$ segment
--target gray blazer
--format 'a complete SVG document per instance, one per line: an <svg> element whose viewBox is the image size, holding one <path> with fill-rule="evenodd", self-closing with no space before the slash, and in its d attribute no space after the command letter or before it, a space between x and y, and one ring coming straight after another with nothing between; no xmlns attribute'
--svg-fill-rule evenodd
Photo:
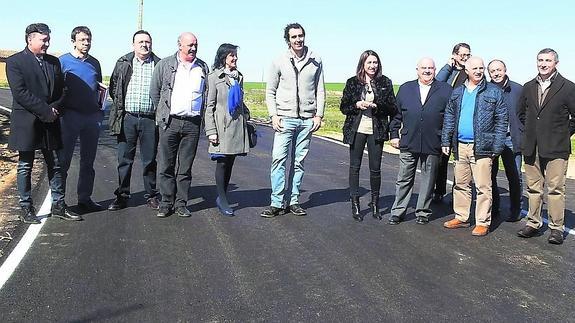
<svg viewBox="0 0 575 323"><path fill-rule="evenodd" d="M248 109L242 101L242 107L237 109L233 116L229 114L227 105L229 89L231 85L229 77L223 71L223 69L217 69L208 75L208 86L207 105L204 116L205 128L206 136L217 134L219 141L217 145L209 143L208 152L219 154L240 154L249 152L249 143L246 123L250 118ZM240 72L239 82L243 92L243 77Z"/></svg>
<svg viewBox="0 0 575 323"><path fill-rule="evenodd" d="M177 53L161 60L155 67L150 86L150 96L153 104L156 110L156 124L164 129L169 125L170 119L170 111L171 97L175 80L175 76L178 66ZM209 71L208 65L200 59L196 58L197 65L200 65L203 71L204 75L208 75ZM203 115L206 105L206 101L209 85L204 87L202 109L199 115Z"/></svg>

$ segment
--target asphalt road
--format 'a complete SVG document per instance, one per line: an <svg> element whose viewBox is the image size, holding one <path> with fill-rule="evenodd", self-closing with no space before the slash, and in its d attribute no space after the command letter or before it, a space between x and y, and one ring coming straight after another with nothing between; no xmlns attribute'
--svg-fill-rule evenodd
<svg viewBox="0 0 575 323"><path fill-rule="evenodd" d="M202 321L485 321L574 321L575 256L573 236L568 236L563 246L547 244L547 235L527 240L517 238L514 233L524 224L496 221L490 234L483 238L471 237L471 229L447 230L441 226L451 211L447 205L435 205L432 220L427 226L416 225L411 208L405 223L394 227L366 216L364 223L355 223L350 214L347 186L348 156L346 147L314 137L307 160L301 201L310 214L306 217L296 217L290 214L271 219L260 218L259 211L269 203L269 171L272 134L267 127L258 127L262 135L256 148L246 157L238 158L233 174L230 197L237 214L234 218L221 217L215 207L214 163L208 159L206 140L201 141L194 166L190 206L194 216L185 219L174 216L159 220L144 204L140 165L136 164L133 176L133 196L129 208L115 213L104 211L85 215L85 221L76 224L50 218L16 271L0 291L0 321L60 322L111 321L133 322ZM111 203L117 179L114 139L103 134L97 157L94 199L105 205ZM383 159L382 203L388 211L393 200L398 161L396 156L386 154ZM75 205L74 186L77 176L77 159L70 172L68 204ZM368 187L367 160L364 158L361 186ZM369 193L365 189L361 207L366 211ZM574 215L568 210L568 227L573 228ZM573 182L568 182L568 195L573 196ZM575 210L572 199L567 202L569 210ZM508 201L505 193L502 203L505 208Z"/></svg>

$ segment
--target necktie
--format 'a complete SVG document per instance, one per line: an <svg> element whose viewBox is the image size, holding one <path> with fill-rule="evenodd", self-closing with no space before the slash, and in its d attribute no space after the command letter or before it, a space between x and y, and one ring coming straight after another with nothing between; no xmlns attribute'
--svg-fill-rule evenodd
<svg viewBox="0 0 575 323"><path fill-rule="evenodd" d="M40 58L39 61L40 66L45 78L46 82L46 83L50 88L49 80L46 63L43 58Z"/></svg>

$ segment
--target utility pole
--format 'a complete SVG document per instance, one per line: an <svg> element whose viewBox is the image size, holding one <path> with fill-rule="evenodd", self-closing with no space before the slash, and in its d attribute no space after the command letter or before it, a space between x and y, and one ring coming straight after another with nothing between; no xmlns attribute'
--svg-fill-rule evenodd
<svg viewBox="0 0 575 323"><path fill-rule="evenodd" d="M143 0L140 0L139 2L139 6L138 23L138 30L142 30L143 18Z"/></svg>

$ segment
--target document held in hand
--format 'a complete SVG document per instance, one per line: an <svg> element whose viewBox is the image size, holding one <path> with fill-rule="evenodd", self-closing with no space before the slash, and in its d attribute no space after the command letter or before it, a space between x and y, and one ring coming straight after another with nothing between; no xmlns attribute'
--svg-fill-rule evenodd
<svg viewBox="0 0 575 323"><path fill-rule="evenodd" d="M108 96L108 86L100 82L98 84L98 102L102 111L106 110L106 104Z"/></svg>

